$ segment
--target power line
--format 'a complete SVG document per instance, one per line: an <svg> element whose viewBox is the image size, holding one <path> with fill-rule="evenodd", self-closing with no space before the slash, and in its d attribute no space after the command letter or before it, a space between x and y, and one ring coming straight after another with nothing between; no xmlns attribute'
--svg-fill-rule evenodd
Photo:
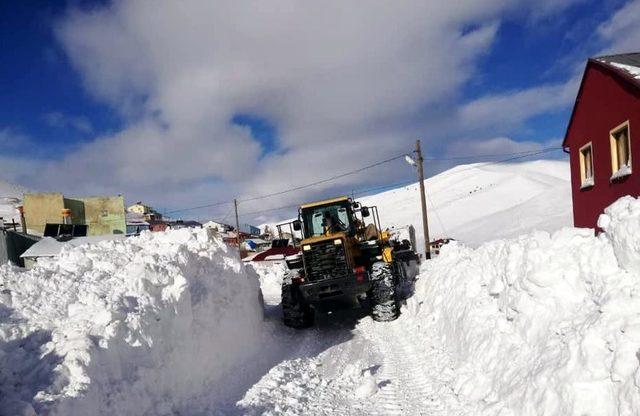
<svg viewBox="0 0 640 416"><path fill-rule="evenodd" d="M200 209L214 207L220 206L228 204L232 204L232 201L219 201L221 202L217 202L209 204L193 207L187 208L168 211L164 211L166 212L163 214L169 214L178 212L182 212Z"/></svg>
<svg viewBox="0 0 640 416"><path fill-rule="evenodd" d="M471 159L479 158L500 157L507 156L530 155L528 154L544 151L561 150L561 147L550 147L541 149L525 151L509 153L495 154L488 154L470 155L464 156L442 157L425 157L424 160L427 161L449 161Z"/></svg>
<svg viewBox="0 0 640 416"><path fill-rule="evenodd" d="M547 148L537 151L531 151L527 153L520 152L511 154L516 156L500 160L482 163L477 166L470 166L467 168L453 172L444 175L440 174L440 177L447 176L473 169L477 169L481 167L491 165L503 163L524 158L554 151L561 150L561 148L558 147L554 148ZM393 187L398 187L416 183L416 180L410 180L393 184L364 189L355 191L353 195L359 195L381 189ZM295 204L291 205L288 205L245 213L241 213L241 216L246 217L246 216L255 215L267 212L276 211L289 208L296 208L300 206L300 204Z"/></svg>
<svg viewBox="0 0 640 416"><path fill-rule="evenodd" d="M449 234L448 233L440 216L437 208L431 199L431 198L427 192L426 194L427 198L431 204L433 210L443 231L445 236Z"/></svg>
<svg viewBox="0 0 640 416"><path fill-rule="evenodd" d="M284 194L307 188L332 181L361 172L368 169L379 166L386 163L405 157L406 154L403 154L369 165L360 168L352 171L347 172L327 178L307 184L272 193L259 196L242 199L238 200L240 202L247 202Z"/></svg>
<svg viewBox="0 0 640 416"><path fill-rule="evenodd" d="M238 199L238 202L249 202L289 193L337 180L405 157L408 154L404 153L366 166L306 184L293 187L267 194L242 199ZM499 154L471 155L443 158L425 158L425 160L434 161L446 161L485 157L514 156L509 158L496 161L486 162L481 165L482 166L506 162L562 149L559 147L551 147L535 151L528 151ZM179 212L183 212L232 204L232 201L219 201L214 203L168 211L164 214L169 214ZM416 181L408 181L395 184L381 186L355 192L355 194L361 194L388 187L407 185ZM285 207L256 211L258 213L287 208L288 206ZM468 169L473 169L480 167L471 165ZM467 170L465 169L451 173L458 173ZM251 213L241 214L245 216Z"/></svg>
<svg viewBox="0 0 640 416"><path fill-rule="evenodd" d="M467 168L448 173L449 174L440 175L441 177L448 176L459 173L474 169L479 169L482 167L497 164L503 163L511 161L525 158L555 151L562 150L562 147L553 147L551 148L547 148L537 151L530 153L512 157L496 161L487 162L479 163L475 165L468 166Z"/></svg>

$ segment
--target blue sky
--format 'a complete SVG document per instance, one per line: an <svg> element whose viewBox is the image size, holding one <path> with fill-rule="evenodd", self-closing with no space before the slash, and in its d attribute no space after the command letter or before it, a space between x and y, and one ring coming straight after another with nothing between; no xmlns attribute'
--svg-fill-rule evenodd
<svg viewBox="0 0 640 416"><path fill-rule="evenodd" d="M0 3L0 76L2 80L0 107L0 143L5 147L3 177L37 189L51 189L57 184L25 169L42 170L61 177L76 178L82 168L83 183L66 180L65 192L124 192L132 199L149 199L153 203L174 208L215 195L224 198L292 185L293 171L309 168L299 181L327 177L323 168L355 154L362 155L362 166L408 147L419 136L425 136L430 156L477 152L500 138L509 141L508 150L559 144L566 128L576 84L587 57L624 45L617 31L620 10L636 10L635 2L615 1L514 2L514 7L490 0L445 10L425 14L425 24L410 17L425 10L381 10L387 6L375 3L366 12L354 6L332 21L336 32L318 33L327 26L318 10L273 11L274 7L236 9L223 2L184 2L184 7L165 5L147 13L152 3L136 2L33 1ZM323 161L305 154L314 146L341 154ZM368 20L390 32L382 37L355 23ZM363 177L341 185L346 187L381 185ZM389 174L389 181L405 180L409 174ZM377 150L360 151L369 140ZM155 191L160 184L174 196ZM83 166L70 168L74 160L83 160ZM602 35L603 24L614 29ZM260 175L260 181L246 171Z"/></svg>
<svg viewBox="0 0 640 416"><path fill-rule="evenodd" d="M0 77L3 81L2 96L0 103L0 127L29 136L38 147L44 147L49 153L41 157L54 157L55 148L67 148L78 142L92 140L95 135L112 131L120 127L122 123L118 116L111 109L88 96L77 73L72 67L53 35L52 27L65 10L66 1L27 1L23 2L0 2L0 37L2 44L0 51ZM90 123L91 131L80 130L71 123L63 123L59 126L52 125L47 115L61 113L68 117L83 117Z"/></svg>

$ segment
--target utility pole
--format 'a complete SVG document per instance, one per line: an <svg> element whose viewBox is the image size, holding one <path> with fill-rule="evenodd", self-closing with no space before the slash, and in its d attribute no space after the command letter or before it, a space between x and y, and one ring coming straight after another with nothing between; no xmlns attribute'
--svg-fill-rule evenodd
<svg viewBox="0 0 640 416"><path fill-rule="evenodd" d="M238 204L237 199L234 199L235 214L236 226L236 233L237 237L238 251L241 262L242 261L241 248L240 226L239 221L238 208Z"/></svg>
<svg viewBox="0 0 640 416"><path fill-rule="evenodd" d="M420 140L418 139L416 142L416 152L418 160L417 167L419 179L420 191L422 210L423 231L424 235L425 247L425 259L431 259L430 250L430 242L428 222L427 209L425 188L424 181L423 159Z"/></svg>

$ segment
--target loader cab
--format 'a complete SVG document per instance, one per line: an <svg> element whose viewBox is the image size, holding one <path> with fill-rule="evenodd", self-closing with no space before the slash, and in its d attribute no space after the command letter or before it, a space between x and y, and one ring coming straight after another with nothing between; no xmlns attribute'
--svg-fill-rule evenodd
<svg viewBox="0 0 640 416"><path fill-rule="evenodd" d="M297 231L301 231L303 240L327 236L338 233L343 233L349 237L354 237L363 238L364 234L366 218L370 216L370 209L376 210L376 207L364 207L345 196L313 203L302 205L299 210L298 220L292 221L293 229ZM374 216L374 230L380 230L379 224L375 222L375 214Z"/></svg>
<svg viewBox="0 0 640 416"><path fill-rule="evenodd" d="M354 229L353 213L349 201L346 201L338 203L309 207L301 209L300 215L303 225L303 234L305 239L315 237L343 232L349 235L353 235Z"/></svg>

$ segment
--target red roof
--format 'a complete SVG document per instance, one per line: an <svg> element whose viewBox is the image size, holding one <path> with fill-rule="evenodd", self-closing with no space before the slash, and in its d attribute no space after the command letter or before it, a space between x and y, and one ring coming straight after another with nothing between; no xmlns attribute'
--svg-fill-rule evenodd
<svg viewBox="0 0 640 416"><path fill-rule="evenodd" d="M607 71L618 79L624 82L634 88L640 88L640 80L634 77L628 72L614 65L616 63L632 63L636 65L638 64L633 61L640 57L640 53L633 54L626 54L606 56L588 59L583 75L570 118L562 144L563 149L567 148L566 142L573 120L578 103L582 94L586 75L591 66L596 66ZM627 59L631 59L632 60L627 62Z"/></svg>
<svg viewBox="0 0 640 416"><path fill-rule="evenodd" d="M258 254L252 258L252 261L265 261L266 257L277 255L282 255L286 257L292 255L299 253L300 249L299 247L286 246L288 247L271 248L265 251Z"/></svg>

